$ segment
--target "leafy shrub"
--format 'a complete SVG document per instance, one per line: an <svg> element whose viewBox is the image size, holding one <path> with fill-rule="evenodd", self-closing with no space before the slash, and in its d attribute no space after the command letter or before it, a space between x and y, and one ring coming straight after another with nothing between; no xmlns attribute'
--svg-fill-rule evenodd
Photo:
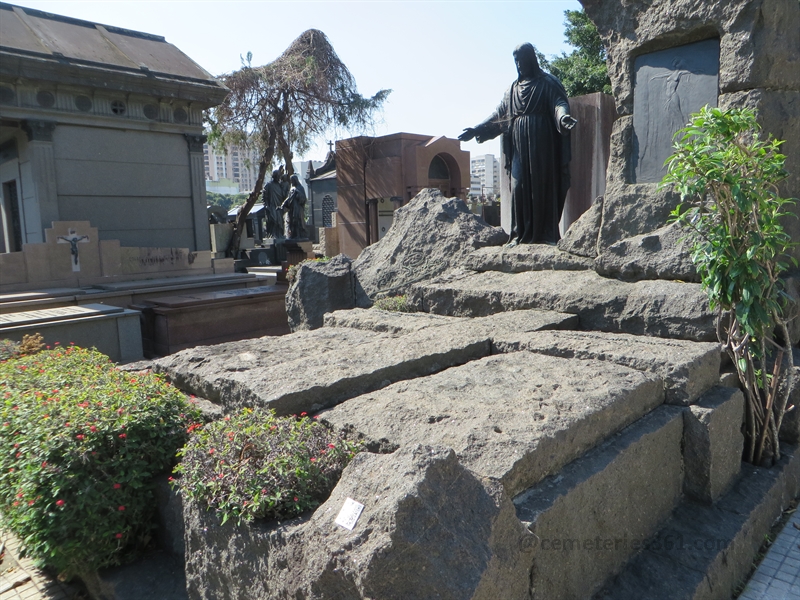
<svg viewBox="0 0 800 600"><path fill-rule="evenodd" d="M124 561L148 542L155 503L151 488L152 477L174 465L176 451L187 439L187 426L199 418L199 412L186 404L184 395L155 376L120 372L102 353L71 346L0 362L0 511L4 524L23 540L27 553L39 561L55 568L67 577Z"/></svg>
<svg viewBox="0 0 800 600"><path fill-rule="evenodd" d="M381 310L397 312L416 312L416 308L408 302L408 298L404 295L396 296L381 298L375 301L373 305L373 308Z"/></svg>
<svg viewBox="0 0 800 600"><path fill-rule="evenodd" d="M294 517L321 504L329 495L345 466L360 449L360 444L346 439L302 413L301 417L276 417L273 411L256 411L245 409L240 413L203 426L197 426L191 439L180 453L182 460L175 470L181 477L178 484L183 494L216 511L223 523L234 516L239 522L262 518L284 519Z"/></svg>
<svg viewBox="0 0 800 600"><path fill-rule="evenodd" d="M779 153L781 142L773 139L759 140L755 111L743 108L724 110L706 107L691 117L690 124L676 134L677 142L663 183L673 184L688 204L677 207L672 216L698 234L690 252L712 307L719 311L719 337L734 363L746 396L746 460L756 464L780 458L778 434L787 404L788 381L779 386L780 380L792 377L792 352L785 311L788 299L780 277L789 267L785 251L794 245L780 222L789 214L787 207L796 201L780 197L777 184L788 176L784 168L785 156ZM780 330L783 346L773 337L776 326Z"/></svg>
<svg viewBox="0 0 800 600"><path fill-rule="evenodd" d="M21 343L6 339L2 339L0 342L0 361L4 361L18 356L20 355L20 344Z"/></svg>
<svg viewBox="0 0 800 600"><path fill-rule="evenodd" d="M34 354L40 351L44 348L43 338L39 333L23 335L22 342L16 342L6 339L0 340L0 361L18 357L24 355L29 355Z"/></svg>

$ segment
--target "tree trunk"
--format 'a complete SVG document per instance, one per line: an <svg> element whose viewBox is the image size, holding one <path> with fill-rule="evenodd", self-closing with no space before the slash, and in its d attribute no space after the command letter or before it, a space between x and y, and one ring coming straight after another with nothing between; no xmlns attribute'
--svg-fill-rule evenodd
<svg viewBox="0 0 800 600"><path fill-rule="evenodd" d="M275 149L275 134L271 133L266 150L259 164L259 169L257 179L253 190L237 216L232 237L226 253L228 257L238 258L241 240L242 231L244 230L247 217L261 194L266 173L274 155Z"/></svg>

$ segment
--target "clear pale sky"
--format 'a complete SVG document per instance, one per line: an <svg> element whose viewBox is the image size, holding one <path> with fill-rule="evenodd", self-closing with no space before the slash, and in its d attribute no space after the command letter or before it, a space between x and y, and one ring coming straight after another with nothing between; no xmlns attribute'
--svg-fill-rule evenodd
<svg viewBox="0 0 800 600"><path fill-rule="evenodd" d="M578 0L476 1L310 1L120 0L10 0L14 4L81 19L161 35L215 76L241 67L240 57L252 51L254 66L273 61L302 32L313 27L323 31L353 75L362 94L371 95L385 87L393 90L373 134L378 136L398 132L455 137L466 127L479 123L492 112L516 75L511 51L520 43L531 42L548 57L571 49L564 43L564 10L580 10ZM473 154L499 154L499 140L493 140L480 145L473 141L461 146ZM306 158L323 159L327 148L322 139Z"/></svg>

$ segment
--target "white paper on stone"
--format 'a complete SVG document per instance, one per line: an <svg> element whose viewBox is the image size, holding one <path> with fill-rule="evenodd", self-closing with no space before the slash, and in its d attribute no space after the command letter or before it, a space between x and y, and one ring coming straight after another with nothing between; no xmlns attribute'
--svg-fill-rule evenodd
<svg viewBox="0 0 800 600"><path fill-rule="evenodd" d="M338 515L336 518L335 523L351 531L355 526L363 510L364 505L348 497Z"/></svg>

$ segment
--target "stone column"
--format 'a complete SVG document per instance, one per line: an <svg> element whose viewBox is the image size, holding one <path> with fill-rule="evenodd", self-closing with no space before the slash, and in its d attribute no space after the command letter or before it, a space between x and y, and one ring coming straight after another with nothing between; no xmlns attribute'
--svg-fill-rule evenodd
<svg viewBox="0 0 800 600"><path fill-rule="evenodd" d="M203 147L206 137L202 135L184 134L188 144L192 202L192 213L194 222L195 240L195 251L211 250L211 242L207 211L207 203L205 187L205 180Z"/></svg>
<svg viewBox="0 0 800 600"><path fill-rule="evenodd" d="M27 178L23 176L23 187L20 200L25 222L25 238L28 243L44 242L43 230L52 226L52 222L60 220L58 203L53 145L53 135L56 125L54 121L24 120L21 126L26 133L28 141L28 154L27 167L29 171ZM25 189L25 183L33 183L33 189ZM21 160L21 170L27 168Z"/></svg>

